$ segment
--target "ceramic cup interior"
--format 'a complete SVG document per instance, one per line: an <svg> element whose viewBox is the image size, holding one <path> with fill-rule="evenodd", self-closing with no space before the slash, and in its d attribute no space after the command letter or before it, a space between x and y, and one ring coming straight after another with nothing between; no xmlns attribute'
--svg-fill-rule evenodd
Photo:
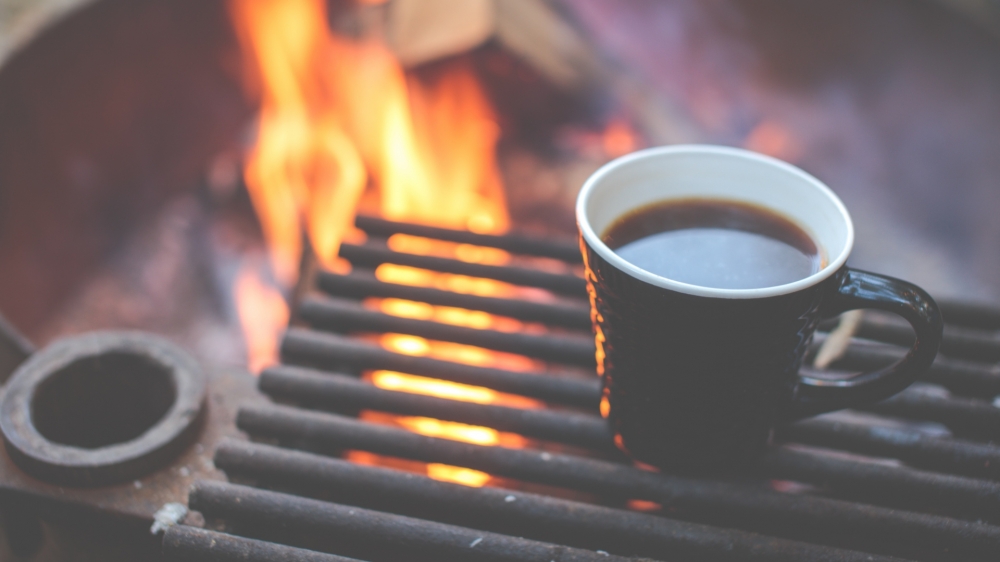
<svg viewBox="0 0 1000 562"><path fill-rule="evenodd" d="M590 247L615 267L647 283L688 294L722 298L761 298L790 293L814 285L827 278L844 265L853 245L853 224L845 206L825 184L797 167L770 157L741 149L704 145L677 145L641 150L608 163L592 175L584 185L577 199L576 216L581 235ZM632 211L654 203L688 198L727 199L758 205L772 210L791 220L813 238L821 252L825 266L811 276L784 285L751 289L719 289L683 283L653 274L624 260L601 240L601 236L614 221Z"/></svg>

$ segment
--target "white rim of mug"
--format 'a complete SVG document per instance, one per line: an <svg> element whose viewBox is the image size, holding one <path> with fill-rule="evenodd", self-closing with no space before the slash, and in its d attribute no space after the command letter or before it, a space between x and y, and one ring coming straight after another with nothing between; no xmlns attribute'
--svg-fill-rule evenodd
<svg viewBox="0 0 1000 562"><path fill-rule="evenodd" d="M659 287L694 296L735 299L750 299L771 297L793 293L815 285L828 278L845 264L853 246L854 238L854 227L847 209L831 189L818 179L797 167L775 158L747 150L723 146L691 144L656 147L637 151L618 158L604 165L586 180L577 198L576 213L578 227L586 243L599 255L616 268L640 280ZM769 287L750 289L724 289L707 287L680 282L656 275L634 265L619 256L601 240L592 228L586 214L587 203L596 186L611 172L640 160L685 153L710 154L752 160L779 168L783 171L798 177L825 195L839 211L847 226L846 241L841 252L819 271L807 277L791 283Z"/></svg>

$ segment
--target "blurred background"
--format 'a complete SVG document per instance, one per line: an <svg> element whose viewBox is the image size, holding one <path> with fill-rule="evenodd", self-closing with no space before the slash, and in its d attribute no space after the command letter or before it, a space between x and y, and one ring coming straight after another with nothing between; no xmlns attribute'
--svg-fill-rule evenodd
<svg viewBox="0 0 1000 562"><path fill-rule="evenodd" d="M351 226L355 211L479 232L523 231L572 238L572 202L583 180L603 162L641 147L698 141L745 147L793 162L828 183L850 208L858 233L851 265L911 280L938 296L1000 302L1000 3L989 0L397 0L382 1L296 0L0 0L0 312L38 344L87 329L137 327L169 336L212 365L263 366L275 358L277 335L289 320L288 302L300 289L300 273L311 267L338 268L337 244L358 235Z"/></svg>

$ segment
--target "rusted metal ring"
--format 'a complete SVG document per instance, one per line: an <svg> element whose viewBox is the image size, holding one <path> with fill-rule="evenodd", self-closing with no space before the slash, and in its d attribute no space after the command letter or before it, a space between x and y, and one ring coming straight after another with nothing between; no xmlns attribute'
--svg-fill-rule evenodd
<svg viewBox="0 0 1000 562"><path fill-rule="evenodd" d="M205 378L197 362L179 347L157 336L135 331L105 331L58 340L35 354L18 368L7 384L0 406L0 425L10 457L23 469L38 478L61 485L96 486L128 480L162 467L187 446L198 433L204 417L206 388Z"/></svg>

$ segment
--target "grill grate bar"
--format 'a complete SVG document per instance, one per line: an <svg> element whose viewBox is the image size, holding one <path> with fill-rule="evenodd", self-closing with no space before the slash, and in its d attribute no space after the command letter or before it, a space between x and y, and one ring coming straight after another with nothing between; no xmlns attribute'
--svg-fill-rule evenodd
<svg viewBox="0 0 1000 562"><path fill-rule="evenodd" d="M393 251L387 248L373 244L357 245L344 243L340 248L340 257L348 260L355 266L373 268L386 263L406 266L442 272L496 280L523 286L546 289L558 294L581 298L586 298L586 287L584 279L575 275L551 273L539 270L519 267L486 265L432 256L426 256Z"/></svg>
<svg viewBox="0 0 1000 562"><path fill-rule="evenodd" d="M387 220L371 216L357 215L355 222L356 227L373 236L387 238L394 234L405 234L440 240L501 249L518 254L552 258L570 263L582 263L579 245L574 240L550 240L516 234L492 235Z"/></svg>
<svg viewBox="0 0 1000 562"><path fill-rule="evenodd" d="M290 328L283 337L281 353L283 361L287 363L337 369L341 364L360 369L385 369L489 388L503 392L522 395L554 403L576 406L596 411L600 397L600 381L596 379L561 378L541 373L519 372L460 364L437 359L399 354L356 340L332 334L317 333L297 328Z"/></svg>
<svg viewBox="0 0 1000 562"><path fill-rule="evenodd" d="M764 536L748 532L677 521L664 517L496 488L475 488L433 480L427 477L263 445L228 440L217 449L214 463L228 473L254 479L311 496L335 494L334 500L364 507L452 523L460 522L480 528L583 548L624 553L631 556L666 557L686 560L827 561L866 561L883 559L868 554Z"/></svg>
<svg viewBox="0 0 1000 562"><path fill-rule="evenodd" d="M595 366L595 347L593 337L566 335L559 336L470 328L426 320L400 317L369 309L354 301L342 299L309 297L300 304L298 311L299 318L316 329L328 331L383 332L414 335L436 340L453 342L523 355L548 361L591 367Z"/></svg>
<svg viewBox="0 0 1000 562"><path fill-rule="evenodd" d="M396 252L376 244L355 245L351 244L341 244L340 256L356 266L371 267L389 263L437 271L498 280L525 286L547 289L558 294L586 298L586 285L583 279L574 275L553 273L527 268L476 264L453 259ZM941 348L943 355L958 358L989 362L1000 361L1000 335L994 331L947 325ZM857 333L859 337L908 347L914 339L909 326L889 317L875 317L868 315L862 320ZM821 329L827 330L835 326L835 320L821 324ZM961 304L952 305L946 301L946 309L951 306L956 310L964 310Z"/></svg>
<svg viewBox="0 0 1000 562"><path fill-rule="evenodd" d="M786 538L905 557L914 555L912 551L974 553L1000 549L1000 527L985 524L823 498L774 492L736 483L686 478L651 472L611 462L559 454L493 446L483 446L414 434L400 429L367 423L335 415L274 406L242 408L237 419L238 427L251 434L275 439L326 454L349 448L424 462L436 462L476 469L511 478L594 493L604 496L649 500L665 505L676 518L707 524L729 526Z"/></svg>
<svg viewBox="0 0 1000 562"><path fill-rule="evenodd" d="M292 542L299 533L309 533L315 537L332 538L367 543L376 549L390 552L407 560L460 560L474 562L570 561L577 562L624 562L634 559L525 539L349 506L231 484L201 481L195 484L189 496L191 506L209 517L219 517L253 526L292 530Z"/></svg>
<svg viewBox="0 0 1000 562"><path fill-rule="evenodd" d="M989 397L1000 395L1000 365L975 362L938 356L928 371L921 375L920 380L942 386L954 392L968 396ZM906 351L902 348L885 345L876 345L855 341L850 345L845 353L834 365L838 368L849 370L866 370L880 368L902 358Z"/></svg>
<svg viewBox="0 0 1000 562"><path fill-rule="evenodd" d="M988 440L1000 438L1000 409L989 402L977 399L943 396L934 392L934 388L928 389L917 387L910 387L902 392L881 402L863 406L862 410L898 418L942 423L958 433L983 438Z"/></svg>
<svg viewBox="0 0 1000 562"><path fill-rule="evenodd" d="M983 520L993 523L1000 522L1000 483L992 481L931 472L903 466L893 466L878 462L846 459L839 453L804 450L800 445L773 447L756 461L752 471L764 477L816 484L833 490L846 497L865 502L907 509L926 510L968 520Z"/></svg>
<svg viewBox="0 0 1000 562"><path fill-rule="evenodd" d="M955 325L988 330L1000 330L1000 307L981 303L971 303L942 299L937 302L947 323Z"/></svg>
<svg viewBox="0 0 1000 562"><path fill-rule="evenodd" d="M992 363L1000 360L1000 333L946 324L939 352L945 356ZM866 314L861 322L856 333L858 337L909 347L914 341L913 329L906 323L888 315L877 314Z"/></svg>
<svg viewBox="0 0 1000 562"><path fill-rule="evenodd" d="M531 322L537 322L584 331L589 333L591 329L589 308L583 304L538 302L507 298L490 297L452 292L438 289L405 285L380 281L369 271L365 272L353 271L349 274L343 275L320 271L316 280L318 288L330 295L358 299L370 297L395 298L428 303L434 305L470 309Z"/></svg>
<svg viewBox="0 0 1000 562"><path fill-rule="evenodd" d="M435 289L382 282L370 275L355 272L345 276L320 271L317 282L320 289L331 295L359 299L369 297L398 298L438 305L477 310L518 319L586 331L590 330L589 309L585 306L566 303L539 303L515 299L506 299L463 294ZM929 370L920 377L923 381L940 385L960 394L979 396L1000 396L1000 365L939 356ZM878 368L902 358L906 350L896 345L874 345L863 340L855 340L835 366L847 370L864 370Z"/></svg>
<svg viewBox="0 0 1000 562"><path fill-rule="evenodd" d="M469 403L378 388L348 376L291 367L275 367L261 373L260 389L277 399L294 401L303 406L335 412L366 409L402 415L424 416L518 433L524 436L582 447L607 454L612 460L620 457L613 445L610 430L604 420L596 416ZM825 454L775 447L756 463L753 470L762 477L785 479L833 487L838 492L865 498L870 502L897 507L936 507L938 511L958 517L996 521L1000 518L1000 483L855 460L845 460Z"/></svg>
<svg viewBox="0 0 1000 562"><path fill-rule="evenodd" d="M356 559L312 551L269 542L252 539L181 525L173 525L165 533L163 539L163 551L167 561L200 562L284 562L290 561L301 562L361 562Z"/></svg>
<svg viewBox="0 0 1000 562"><path fill-rule="evenodd" d="M606 422L598 416L538 409L523 409L496 405L472 403L379 388L349 376L292 367L275 367L264 370L260 376L259 386L262 391L276 398L294 401L302 405L336 412L366 409L413 416L423 416L518 433L524 436L606 451L617 451L612 442L612 436Z"/></svg>
<svg viewBox="0 0 1000 562"><path fill-rule="evenodd" d="M897 458L916 467L968 476L1000 480L1000 447L960 439L936 437L914 429L878 426L824 419L807 419L783 428L779 434L780 438L807 444L844 450L876 456Z"/></svg>
<svg viewBox="0 0 1000 562"><path fill-rule="evenodd" d="M342 301L325 301L310 299L303 303L302 318L323 328L346 328L353 325L358 330L391 331L481 346L491 349L515 351L520 340L531 342L532 349L523 354L535 357L549 357L557 355L573 355L581 362L585 359L594 360L591 340L548 337L498 332L459 327L419 320L400 318L364 309L358 304ZM910 389L883 402L862 407L863 410L909 419L936 421L965 432L987 437L995 437L1000 430L1000 410L981 400L942 397L932 395L917 389ZM485 380L476 380L468 383L557 402L583 404L571 398L547 394L544 398L532 387L540 381L560 380L562 389L579 393L598 393L597 384L589 381L569 379L556 379L543 375L524 375L506 371L509 378L520 378L524 382L516 388L508 385L501 388ZM377 366L369 368L385 368L430 376L448 377L433 371L415 372L402 367ZM995 458L1000 452L987 448L978 453L968 453L985 460ZM351 351L358 355L360 344L351 340ZM584 400L595 405L598 397L594 394ZM372 348L371 355L391 353ZM975 472L959 472L981 477L987 473ZM873 453L885 455L892 451L886 450ZM329 350L331 355L342 355ZM547 383L546 391L553 390ZM868 448L865 453L872 454Z"/></svg>

